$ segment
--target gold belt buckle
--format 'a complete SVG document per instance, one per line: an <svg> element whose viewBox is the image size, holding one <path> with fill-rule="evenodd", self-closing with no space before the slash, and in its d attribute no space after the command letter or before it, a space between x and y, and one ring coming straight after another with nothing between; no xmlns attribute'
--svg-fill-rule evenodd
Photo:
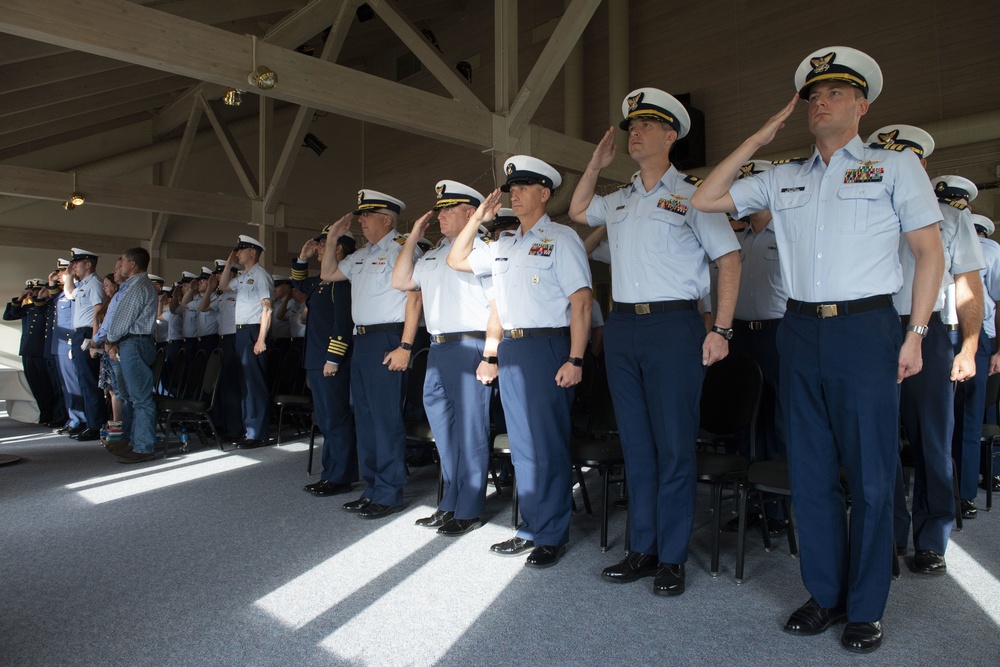
<svg viewBox="0 0 1000 667"><path fill-rule="evenodd" d="M763 325L761 321L749 321L749 329L753 331L758 331L763 329Z"/></svg>
<svg viewBox="0 0 1000 667"><path fill-rule="evenodd" d="M650 303L642 303L638 304L635 304L635 313L639 315L647 315L651 313L650 307Z"/></svg>
<svg viewBox="0 0 1000 667"><path fill-rule="evenodd" d="M363 325L359 325L357 328L357 332L362 335L366 333L366 327Z"/></svg>
<svg viewBox="0 0 1000 667"><path fill-rule="evenodd" d="M818 306L817 307L817 317L822 318L834 317L838 316L838 310L836 304L823 304Z"/></svg>
<svg viewBox="0 0 1000 667"><path fill-rule="evenodd" d="M443 335L434 335L432 338L435 343L441 344L445 342L445 336Z"/></svg>
<svg viewBox="0 0 1000 667"><path fill-rule="evenodd" d="M510 339L519 339L524 338L525 334L523 329L512 329L510 332Z"/></svg>

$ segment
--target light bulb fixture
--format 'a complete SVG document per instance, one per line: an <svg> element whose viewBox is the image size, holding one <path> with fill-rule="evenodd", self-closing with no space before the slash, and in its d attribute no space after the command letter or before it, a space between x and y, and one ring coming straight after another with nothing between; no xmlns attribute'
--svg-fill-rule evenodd
<svg viewBox="0 0 1000 667"><path fill-rule="evenodd" d="M76 172L72 172L73 180L72 193L70 199L63 203L63 208L68 211L72 210L79 206L83 205L86 201L84 196L77 191L76 178Z"/></svg>
<svg viewBox="0 0 1000 667"><path fill-rule="evenodd" d="M223 103L228 106L240 106L242 103L242 98L241 91L234 88L232 88L227 90L222 99Z"/></svg>
<svg viewBox="0 0 1000 667"><path fill-rule="evenodd" d="M76 208L76 207L71 201L67 201L62 204L62 206L65 210L70 211Z"/></svg>
<svg viewBox="0 0 1000 667"><path fill-rule="evenodd" d="M251 35L252 39L252 70L248 77L248 82L262 90L269 90L275 88L277 81L277 74L270 68L266 66L257 64L256 51L257 40L255 35Z"/></svg>

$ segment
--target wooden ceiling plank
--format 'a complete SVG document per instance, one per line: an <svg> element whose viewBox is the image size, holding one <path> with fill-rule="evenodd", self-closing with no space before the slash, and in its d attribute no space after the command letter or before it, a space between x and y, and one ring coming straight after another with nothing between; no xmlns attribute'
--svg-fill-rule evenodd
<svg viewBox="0 0 1000 667"><path fill-rule="evenodd" d="M511 135L517 136L531 120L569 55L581 37L585 28L602 0L572 0L545 46L512 105L508 119L508 125Z"/></svg>
<svg viewBox="0 0 1000 667"><path fill-rule="evenodd" d="M309 107L300 106L290 130L264 198L265 213L272 214L276 212L280 199L283 194L300 151L301 145L315 110ZM354 2L342 1L340 12L331 24L332 28L320 56L321 60L327 62L336 61L345 41L354 17Z"/></svg>
<svg viewBox="0 0 1000 667"><path fill-rule="evenodd" d="M0 117L0 135L16 132L28 128L60 121L64 119L141 100L149 100L184 87L186 80L182 77L168 77L156 81L134 85L107 92L87 95L73 99L71 103L58 102L42 107Z"/></svg>
<svg viewBox="0 0 1000 667"><path fill-rule="evenodd" d="M73 102L83 96L107 93L139 84L170 80L174 84L168 89L175 90L183 87L190 79L165 72L137 66L124 68L95 74L82 79L76 86L69 86L59 83L36 87L6 94L2 98L3 103L0 107L0 118L11 115L60 103Z"/></svg>
<svg viewBox="0 0 1000 667"><path fill-rule="evenodd" d="M84 53L61 53L14 64L5 68L3 77L0 77L0 95L55 83L63 83L72 87L76 82L89 75L127 67L121 61Z"/></svg>
<svg viewBox="0 0 1000 667"><path fill-rule="evenodd" d="M67 248L83 246L92 252L102 255L116 255L127 247L131 247L142 244L140 238L131 239L118 236L108 236L89 233L85 230L62 231L33 229L31 234L24 234L24 227L0 227L0 233L5 239L4 244L11 247L50 250L54 248Z"/></svg>
<svg viewBox="0 0 1000 667"><path fill-rule="evenodd" d="M144 122L149 122L150 118L148 110L144 110L143 112L120 118L103 119L91 125L78 127L68 131L14 145L0 150L0 161L28 154L54 146L59 146L79 139L83 137L111 131Z"/></svg>
<svg viewBox="0 0 1000 667"><path fill-rule="evenodd" d="M166 186L172 188L176 188L183 172L195 138L204 106L199 101L192 104L187 122ZM159 212L155 221L151 238L151 248L158 248L162 240L170 214L166 212Z"/></svg>
<svg viewBox="0 0 1000 667"><path fill-rule="evenodd" d="M245 222L250 219L250 201L245 198L186 190L79 174L75 177L77 190L85 196L87 206L93 205L147 211L163 211L179 215L230 221ZM73 190L73 175L66 173L0 164L0 194L57 201L64 201Z"/></svg>
<svg viewBox="0 0 1000 667"><path fill-rule="evenodd" d="M203 0L174 0L151 5L152 9L206 24L215 25L261 16L296 10L305 4L305 0L212 0L208 3Z"/></svg>
<svg viewBox="0 0 1000 667"><path fill-rule="evenodd" d="M369 0L368 4L379 15L392 31L454 98L472 106L483 107L482 103L469 87L467 81L458 74L457 70L444 60L441 54L422 33L400 10L397 4L392 0Z"/></svg>
<svg viewBox="0 0 1000 667"><path fill-rule="evenodd" d="M32 0L7 0L7 10L0 14L0 31L10 33L168 71L225 86L243 87L251 65L251 40L121 0L88 0L86 7L73 0L47 0L44 7ZM491 147L491 120L489 112L455 101L267 44L257 44L258 63L268 65L278 73L279 85L265 94L275 98L479 149Z"/></svg>
<svg viewBox="0 0 1000 667"><path fill-rule="evenodd" d="M62 53L66 53L68 49L53 45L4 34L0 39L0 65L7 65Z"/></svg>
<svg viewBox="0 0 1000 667"><path fill-rule="evenodd" d="M257 197L258 184L249 163L243 154L228 127L219 117L218 110L219 102L209 102L202 98L201 102L205 113L214 129L225 153L248 197L252 199Z"/></svg>

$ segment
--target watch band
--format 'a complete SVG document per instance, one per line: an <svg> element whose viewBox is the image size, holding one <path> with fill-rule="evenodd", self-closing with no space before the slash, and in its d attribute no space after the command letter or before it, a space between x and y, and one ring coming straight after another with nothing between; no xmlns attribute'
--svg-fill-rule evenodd
<svg viewBox="0 0 1000 667"><path fill-rule="evenodd" d="M919 335L924 338L928 335L929 331L929 327L926 325L909 325L906 327L906 331L911 331Z"/></svg>
<svg viewBox="0 0 1000 667"><path fill-rule="evenodd" d="M498 364L498 356L487 356L483 355L481 358L482 361L489 364L496 365Z"/></svg>
<svg viewBox="0 0 1000 667"><path fill-rule="evenodd" d="M409 343L405 342L401 342L400 344L400 348L404 350L411 351L413 346Z"/></svg>
<svg viewBox="0 0 1000 667"><path fill-rule="evenodd" d="M572 356L568 358L568 362L572 364L573 366L578 367L582 367L584 362L583 358L577 357L572 357Z"/></svg>
<svg viewBox="0 0 1000 667"><path fill-rule="evenodd" d="M711 331L718 334L727 340L731 340L734 334L734 328L725 328L717 326L712 326Z"/></svg>

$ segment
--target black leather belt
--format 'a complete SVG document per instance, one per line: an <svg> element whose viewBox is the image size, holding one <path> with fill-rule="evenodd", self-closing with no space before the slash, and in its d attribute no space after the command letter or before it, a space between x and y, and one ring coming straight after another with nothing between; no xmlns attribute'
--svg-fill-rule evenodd
<svg viewBox="0 0 1000 667"><path fill-rule="evenodd" d="M238 324L236 325L237 329L239 329L251 327L260 327L259 323L255 323L251 324Z"/></svg>
<svg viewBox="0 0 1000 667"><path fill-rule="evenodd" d="M890 295L881 295L849 301L824 303L814 302L803 302L788 298L787 305L788 310L796 313L821 319L862 313L892 306L893 302Z"/></svg>
<svg viewBox="0 0 1000 667"><path fill-rule="evenodd" d="M940 311L934 311L930 316L928 324L933 323L942 323ZM900 320L903 327L909 326L910 321L910 315L901 315Z"/></svg>
<svg viewBox="0 0 1000 667"><path fill-rule="evenodd" d="M503 337L510 339L518 339L532 337L543 337L566 336L570 334L570 327L556 327L554 328L539 328L517 329L507 329L503 330Z"/></svg>
<svg viewBox="0 0 1000 667"><path fill-rule="evenodd" d="M86 326L84 327L78 327L74 329L74 332L92 332L93 328L90 326Z"/></svg>
<svg viewBox="0 0 1000 667"><path fill-rule="evenodd" d="M737 319L733 321L733 329L740 330L758 331L765 330L776 330L781 321L780 319L758 320L750 321Z"/></svg>
<svg viewBox="0 0 1000 667"><path fill-rule="evenodd" d="M379 332L402 330L404 329L404 323L400 322L390 323L370 325L356 325L356 333L360 335Z"/></svg>
<svg viewBox="0 0 1000 667"><path fill-rule="evenodd" d="M613 312L630 314L643 315L654 313L683 311L686 310L696 310L697 306L696 301L686 300L678 300L674 301L667 301L644 303L623 303L615 302L612 308Z"/></svg>
<svg viewBox="0 0 1000 667"><path fill-rule="evenodd" d="M126 334L119 339L119 343L126 340L136 338L152 338L152 334Z"/></svg>
<svg viewBox="0 0 1000 667"><path fill-rule="evenodd" d="M475 339L480 340L485 340L485 332L481 331L469 331L467 332L458 332L442 334L431 335L430 338L432 342L440 344L444 343Z"/></svg>
<svg viewBox="0 0 1000 667"><path fill-rule="evenodd" d="M952 332L950 331L955 331L959 329L959 325L957 324L946 324L945 327L947 331Z"/></svg>

